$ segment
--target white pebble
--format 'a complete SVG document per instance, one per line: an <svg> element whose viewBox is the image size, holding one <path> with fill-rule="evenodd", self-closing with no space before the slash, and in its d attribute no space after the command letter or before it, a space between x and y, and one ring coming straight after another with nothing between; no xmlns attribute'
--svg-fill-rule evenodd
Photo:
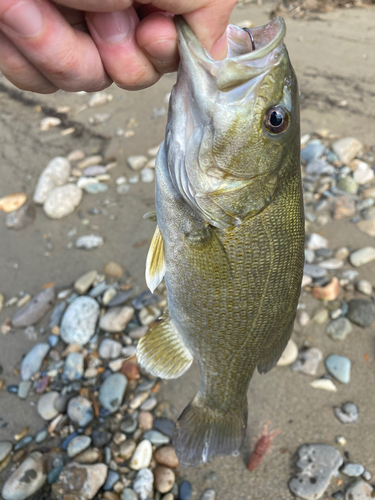
<svg viewBox="0 0 375 500"><path fill-rule="evenodd" d="M151 442L146 439L139 443L132 457L129 465L131 469L136 470L140 470L140 469L148 467L150 464L152 456L152 447Z"/></svg>

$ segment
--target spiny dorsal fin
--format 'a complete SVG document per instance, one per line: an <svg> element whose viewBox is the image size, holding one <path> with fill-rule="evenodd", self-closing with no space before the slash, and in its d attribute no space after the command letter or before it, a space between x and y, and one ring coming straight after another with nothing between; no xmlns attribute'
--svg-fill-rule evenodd
<svg viewBox="0 0 375 500"><path fill-rule="evenodd" d="M183 342L179 333L172 324L169 316L165 316L163 320L153 326L146 335L141 338L137 347L137 357L140 364L153 375L159 377L166 379L176 378L182 375L190 366L193 360L193 356Z"/></svg>
<svg viewBox="0 0 375 500"><path fill-rule="evenodd" d="M146 264L146 271L145 275L148 288L153 292L163 279L165 272L164 249L164 242L160 230L158 226L156 226L155 232L151 242L147 257Z"/></svg>

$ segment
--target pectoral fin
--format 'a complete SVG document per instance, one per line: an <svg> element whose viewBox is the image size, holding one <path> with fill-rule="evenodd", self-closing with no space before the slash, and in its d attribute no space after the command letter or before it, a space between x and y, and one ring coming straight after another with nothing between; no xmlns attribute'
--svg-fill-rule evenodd
<svg viewBox="0 0 375 500"><path fill-rule="evenodd" d="M166 379L176 378L183 374L190 366L193 360L193 356L183 342L179 333L173 325L169 316L167 316L160 322L153 326L147 334L140 339L137 348L137 356L138 360L143 367L153 375Z"/></svg>
<svg viewBox="0 0 375 500"><path fill-rule="evenodd" d="M163 278L165 273L164 248L164 243L162 235L158 226L156 226L155 232L151 242L147 257L146 264L146 271L145 275L146 281L148 288L151 290L152 294L158 285L159 285Z"/></svg>
<svg viewBox="0 0 375 500"><path fill-rule="evenodd" d="M290 338L293 329L294 321L294 316L293 319L289 324L281 336L267 349L263 352L258 362L257 367L260 374L266 373L274 367L281 356Z"/></svg>

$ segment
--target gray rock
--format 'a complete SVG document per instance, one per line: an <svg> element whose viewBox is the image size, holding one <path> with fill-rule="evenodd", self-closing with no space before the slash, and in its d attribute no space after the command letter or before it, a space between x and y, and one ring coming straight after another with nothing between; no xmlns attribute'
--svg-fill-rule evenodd
<svg viewBox="0 0 375 500"><path fill-rule="evenodd" d="M366 470L365 470L362 475L363 479L367 480L365 481L370 481L372 476L370 472Z"/></svg>
<svg viewBox="0 0 375 500"><path fill-rule="evenodd" d="M138 500L137 494L133 490L129 488L125 488L122 492L120 498L122 500Z"/></svg>
<svg viewBox="0 0 375 500"><path fill-rule="evenodd" d="M55 188L63 185L67 183L70 175L70 163L68 159L63 157L55 157L50 162L39 177L33 198L34 202L38 204L43 204L46 200L49 193Z"/></svg>
<svg viewBox="0 0 375 500"><path fill-rule="evenodd" d="M133 454L136 447L137 446L134 440L130 439L122 443L121 443L119 451L121 457L125 460L126 460L130 459Z"/></svg>
<svg viewBox="0 0 375 500"><path fill-rule="evenodd" d="M105 464L83 465L73 462L65 466L60 475L56 483L52 484L52 495L58 500L65 500L67 497L82 500L89 500L93 498L101 487L105 482L108 468Z"/></svg>
<svg viewBox="0 0 375 500"><path fill-rule="evenodd" d="M373 288L371 283L369 281L365 280L359 280L356 285L357 290L365 295L371 296L373 292Z"/></svg>
<svg viewBox="0 0 375 500"><path fill-rule="evenodd" d="M91 442L91 438L89 436L83 435L79 435L81 436L77 436L70 441L67 447L67 453L69 457L74 457L85 450L90 446Z"/></svg>
<svg viewBox="0 0 375 500"><path fill-rule="evenodd" d="M100 175L106 174L107 173L107 169L105 166L101 165L93 165L84 169L82 173L83 173L84 176L93 177Z"/></svg>
<svg viewBox="0 0 375 500"><path fill-rule="evenodd" d="M11 442L7 441L0 441L0 463L4 461L10 453L12 449L13 446Z"/></svg>
<svg viewBox="0 0 375 500"><path fill-rule="evenodd" d="M66 185L52 189L48 195L43 207L45 214L52 219L60 219L67 216L72 213L82 200L82 190L76 184L66 184Z"/></svg>
<svg viewBox="0 0 375 500"><path fill-rule="evenodd" d="M323 268L318 265L308 264L305 263L304 266L303 273L308 276L309 276L314 279L322 278L326 276L327 276L327 270Z"/></svg>
<svg viewBox="0 0 375 500"><path fill-rule="evenodd" d="M53 391L47 393L42 395L38 402L37 410L40 416L45 420L49 421L56 417L59 413L55 406L56 401L60 398L60 393Z"/></svg>
<svg viewBox="0 0 375 500"><path fill-rule="evenodd" d="M308 237L307 244L307 248L314 251L317 250L324 248L328 248L328 240L324 237L317 233L313 233Z"/></svg>
<svg viewBox="0 0 375 500"><path fill-rule="evenodd" d="M67 309L63 317L61 325L61 338L68 344L76 343L80 345L86 344L94 334L97 321L101 309L95 299L83 296L74 300Z"/></svg>
<svg viewBox="0 0 375 500"><path fill-rule="evenodd" d="M97 272L96 270L92 270L79 277L74 284L74 287L76 291L80 294L85 294L94 282L97 276Z"/></svg>
<svg viewBox="0 0 375 500"><path fill-rule="evenodd" d="M215 490L210 488L211 489L206 489L201 497L201 500L215 500L216 496L216 494Z"/></svg>
<svg viewBox="0 0 375 500"><path fill-rule="evenodd" d="M20 399L26 399L29 393L33 383L32 382L31 380L23 380L25 381L21 381L18 386L18 392L17 394Z"/></svg>
<svg viewBox="0 0 375 500"><path fill-rule="evenodd" d="M335 174L336 171L335 167L330 164L326 161L321 159L316 159L311 161L307 164L307 165L305 169L305 174L308 175L321 175L325 174L330 176Z"/></svg>
<svg viewBox="0 0 375 500"><path fill-rule="evenodd" d="M36 435L35 439L35 443L39 444L40 443L44 441L48 436L48 431L45 429L41 429Z"/></svg>
<svg viewBox="0 0 375 500"><path fill-rule="evenodd" d="M87 235L79 237L76 241L75 244L76 248L86 250L92 250L100 247L104 245L104 240L101 236L93 234L89 235Z"/></svg>
<svg viewBox="0 0 375 500"><path fill-rule="evenodd" d="M129 337L134 340L138 340L141 338L148 332L149 328L148 326L142 326L134 329L129 332Z"/></svg>
<svg viewBox="0 0 375 500"><path fill-rule="evenodd" d="M361 299L351 299L348 303L348 310L347 317L354 323L362 327L368 327L373 321L375 317L375 307L373 303L367 300Z"/></svg>
<svg viewBox="0 0 375 500"><path fill-rule="evenodd" d="M116 373L111 375L106 379L102 385L99 390L99 400L103 407L112 413L118 410L122 403L127 384L127 379L122 373Z"/></svg>
<svg viewBox="0 0 375 500"><path fill-rule="evenodd" d="M124 291L120 291L108 304L109 307L121 306L122 305L131 297L133 293L132 289Z"/></svg>
<svg viewBox="0 0 375 500"><path fill-rule="evenodd" d="M143 438L149 440L152 444L156 445L160 445L169 443L170 442L170 438L158 431L154 430L150 430L145 433L144 432Z"/></svg>
<svg viewBox="0 0 375 500"><path fill-rule="evenodd" d="M322 155L325 149L325 147L320 140L316 139L312 139L301 151L301 159L307 163L317 159Z"/></svg>
<svg viewBox="0 0 375 500"><path fill-rule="evenodd" d="M363 145L359 140L355 138L348 137L346 138L342 138L336 141L332 145L332 149L342 163L347 164L363 151Z"/></svg>
<svg viewBox="0 0 375 500"><path fill-rule="evenodd" d="M81 427L85 427L88 423L92 421L94 414L91 402L83 396L72 397L69 402L67 408L67 413L70 419L75 422Z"/></svg>
<svg viewBox="0 0 375 500"><path fill-rule="evenodd" d="M40 321L51 308L55 299L55 291L53 287L50 287L43 290L36 295L33 299L28 302L15 313L12 319L13 326L18 327L26 327L32 325L34 325Z"/></svg>
<svg viewBox="0 0 375 500"><path fill-rule="evenodd" d="M52 328L55 326L59 326L63 314L65 310L67 305L65 301L62 301L57 304L54 308L51 314L48 326L50 327L48 328Z"/></svg>
<svg viewBox="0 0 375 500"><path fill-rule="evenodd" d="M116 482L119 481L120 477L120 475L116 472L112 470L109 470L108 473L106 481L103 487L103 491L108 491L112 490L113 487Z"/></svg>
<svg viewBox="0 0 375 500"><path fill-rule="evenodd" d="M155 170L152 168L150 168L146 167L148 168L143 168L140 172L141 181L146 183L153 182L155 177Z"/></svg>
<svg viewBox="0 0 375 500"><path fill-rule="evenodd" d="M127 163L129 167L133 170L141 170L147 164L148 160L149 159L145 156L141 155L132 155L134 156L129 156L127 159Z"/></svg>
<svg viewBox="0 0 375 500"><path fill-rule="evenodd" d="M119 332L123 330L132 318L134 313L134 308L127 306L122 307L115 307L108 310L105 315L101 317L100 322L100 329L110 332Z"/></svg>
<svg viewBox="0 0 375 500"><path fill-rule="evenodd" d="M2 492L3 500L25 500L40 490L45 483L47 479L46 469L44 465L43 454L39 452L32 452L7 480L4 485Z"/></svg>
<svg viewBox="0 0 375 500"><path fill-rule="evenodd" d="M65 381L73 381L80 380L82 377L84 369L84 359L82 354L77 352L69 354L66 359L62 376Z"/></svg>
<svg viewBox="0 0 375 500"><path fill-rule="evenodd" d="M300 352L295 362L291 366L291 370L296 372L300 372L304 374L313 376L316 375L319 365L323 358L323 355L320 349L312 347L313 348L306 349Z"/></svg>
<svg viewBox="0 0 375 500"><path fill-rule="evenodd" d="M344 467L339 471L346 476L351 477L357 477L361 476L364 472L365 470L363 466L363 465L355 463L348 463L344 465Z"/></svg>
<svg viewBox="0 0 375 500"><path fill-rule="evenodd" d="M289 487L292 492L299 497L306 500L317 500L321 498L326 490L333 475L336 475L343 462L343 460L339 452L331 446L322 444L310 444L308 445L302 445L298 450L299 459L297 465L301 470L289 483Z"/></svg>
<svg viewBox="0 0 375 500"><path fill-rule="evenodd" d="M36 216L36 210L34 205L26 204L14 212L8 213L6 217L5 224L8 229L19 230L23 229L29 225L35 220Z"/></svg>
<svg viewBox="0 0 375 500"><path fill-rule="evenodd" d="M140 500L148 500L153 497L153 489L154 477L152 471L146 468L142 468L138 473L134 481L133 488L135 492L139 495Z"/></svg>
<svg viewBox="0 0 375 500"><path fill-rule="evenodd" d="M115 359L119 357L121 353L122 348L122 344L120 342L110 339L104 339L100 344L98 352L99 352L99 356L103 359Z"/></svg>
<svg viewBox="0 0 375 500"><path fill-rule="evenodd" d="M325 363L326 368L329 373L337 380L342 383L346 384L350 382L351 362L349 359L343 356L332 354L326 358Z"/></svg>
<svg viewBox="0 0 375 500"><path fill-rule="evenodd" d="M100 182L93 182L95 183L90 183L85 186L84 187L83 189L89 194L97 194L101 192L104 192L108 190L108 185L105 184Z"/></svg>
<svg viewBox="0 0 375 500"><path fill-rule="evenodd" d="M361 249L354 252L350 255L350 261L353 266L358 267L368 263L374 260L375 258L375 248L371 247L365 247Z"/></svg>
<svg viewBox="0 0 375 500"><path fill-rule="evenodd" d="M326 330L327 334L334 340L344 340L347 336L352 331L352 327L350 321L343 317L339 317L327 325Z"/></svg>
<svg viewBox="0 0 375 500"><path fill-rule="evenodd" d="M161 314L161 310L154 305L149 305L149 306L142 308L139 312L139 320L142 326L147 326L149 325L157 319Z"/></svg>
<svg viewBox="0 0 375 500"><path fill-rule="evenodd" d="M341 407L334 407L334 414L339 421L346 424L347 423L352 423L357 421L359 415L358 408L354 403L350 402L345 402L347 403L343 403Z"/></svg>
<svg viewBox="0 0 375 500"><path fill-rule="evenodd" d="M50 348L49 344L45 343L36 344L27 354L22 361L21 366L21 376L22 380L28 380L35 374L39 371L42 365L44 359L48 352Z"/></svg>
<svg viewBox="0 0 375 500"><path fill-rule="evenodd" d="M345 495L345 500L372 500L375 496L375 491L371 485L362 479L358 479L347 488Z"/></svg>

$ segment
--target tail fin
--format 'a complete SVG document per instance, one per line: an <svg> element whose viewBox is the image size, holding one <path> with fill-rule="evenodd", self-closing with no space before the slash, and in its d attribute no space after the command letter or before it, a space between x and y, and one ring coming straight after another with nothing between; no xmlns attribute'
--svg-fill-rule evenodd
<svg viewBox="0 0 375 500"><path fill-rule="evenodd" d="M173 442L180 464L184 466L194 466L202 463L206 463L211 457L216 456L230 455L237 456L241 447L245 436L247 421L247 403L243 412L239 411L231 413L208 407L202 403L197 395L194 399L185 409L177 421L174 432Z"/></svg>

